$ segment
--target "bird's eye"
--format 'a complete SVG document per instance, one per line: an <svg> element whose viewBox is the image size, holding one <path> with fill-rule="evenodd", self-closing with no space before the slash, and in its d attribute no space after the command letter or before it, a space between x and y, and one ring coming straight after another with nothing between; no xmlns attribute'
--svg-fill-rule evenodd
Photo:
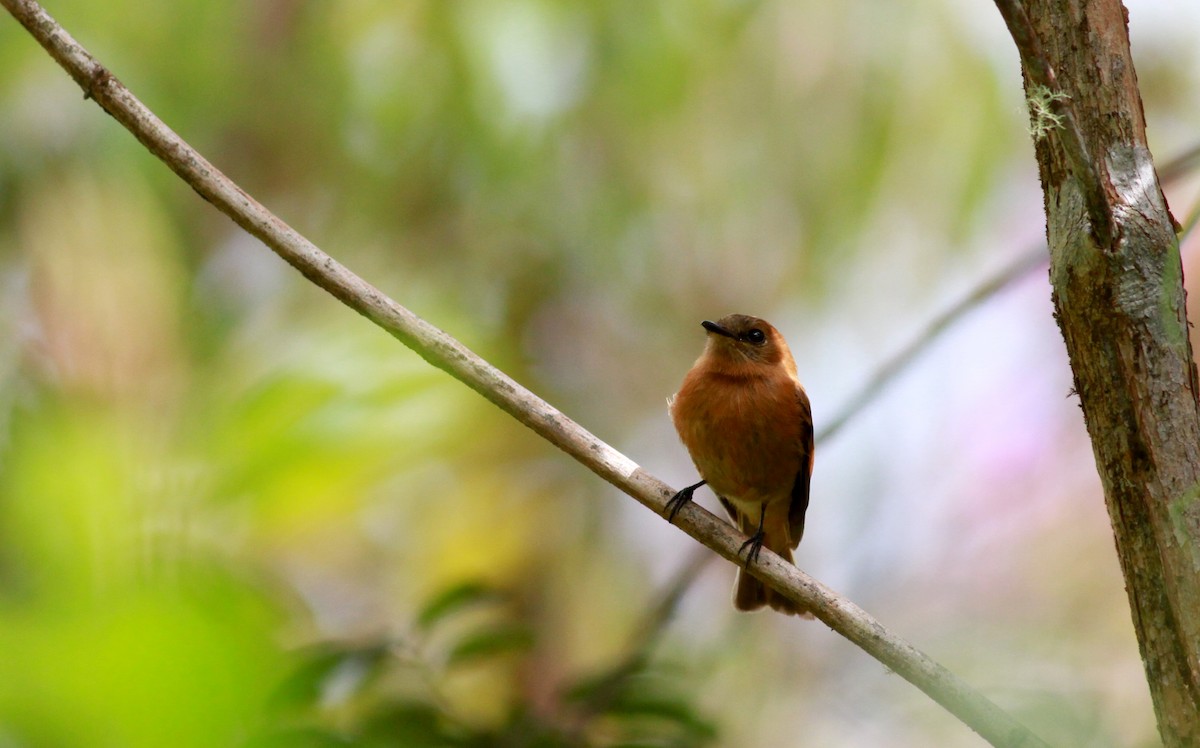
<svg viewBox="0 0 1200 748"><path fill-rule="evenodd" d="M745 333L744 338L746 341L756 345L764 343L766 339L766 337L762 330L755 328Z"/></svg>

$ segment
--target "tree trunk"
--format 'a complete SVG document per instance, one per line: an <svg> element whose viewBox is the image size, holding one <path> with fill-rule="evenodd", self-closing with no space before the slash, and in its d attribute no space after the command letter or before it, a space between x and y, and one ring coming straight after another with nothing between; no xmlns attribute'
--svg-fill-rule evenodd
<svg viewBox="0 0 1200 748"><path fill-rule="evenodd" d="M1120 0L1029 0L1026 5L1033 50L1013 31L1022 54L1027 98L1046 94L1044 72L1066 97L1055 104L1063 122L1035 143L1044 195L1054 303L1103 487L1161 736L1167 746L1200 746L1200 413L1196 371L1190 348L1176 224L1168 211L1146 142L1144 116L1129 47L1127 16ZM1025 15L1015 1L1008 10L997 0L1012 29L1011 8ZM1036 60L1026 55L1037 55L1048 66L1039 73Z"/></svg>

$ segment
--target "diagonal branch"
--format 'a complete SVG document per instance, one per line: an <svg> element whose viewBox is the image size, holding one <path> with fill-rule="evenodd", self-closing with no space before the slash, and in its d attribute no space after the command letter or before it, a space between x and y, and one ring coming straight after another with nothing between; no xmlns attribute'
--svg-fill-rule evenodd
<svg viewBox="0 0 1200 748"><path fill-rule="evenodd" d="M312 281L398 339L430 363L458 379L585 466L661 516L672 489L458 342L394 301L329 256L239 188L172 131L32 0L0 0L2 4L93 99L198 193ZM776 555L766 551L752 571L781 592L812 610L823 622L932 697L995 746L1045 746L1039 738L966 683L879 623L862 609ZM693 503L681 510L675 523L696 540L735 563L744 538L732 526Z"/></svg>

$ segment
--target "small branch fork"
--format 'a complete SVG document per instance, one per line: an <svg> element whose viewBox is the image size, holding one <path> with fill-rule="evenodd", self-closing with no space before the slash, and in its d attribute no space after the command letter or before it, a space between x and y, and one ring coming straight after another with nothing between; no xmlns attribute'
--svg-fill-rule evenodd
<svg viewBox="0 0 1200 748"><path fill-rule="evenodd" d="M398 339L430 363L452 375L616 487L664 517L672 489L442 331L413 314L330 257L240 189L156 117L33 0L0 0L2 4L93 99L198 193L312 281ZM1029 730L945 668L884 627L862 609L768 550L751 571L776 589L812 610L818 618L935 700L995 746L1022 748L1047 745ZM735 563L745 538L727 523L694 504L681 508L675 524L714 552Z"/></svg>

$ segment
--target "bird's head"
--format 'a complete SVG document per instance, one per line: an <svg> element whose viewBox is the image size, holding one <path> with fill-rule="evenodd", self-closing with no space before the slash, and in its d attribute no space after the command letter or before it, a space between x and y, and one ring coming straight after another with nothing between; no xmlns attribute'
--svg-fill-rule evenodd
<svg viewBox="0 0 1200 748"><path fill-rule="evenodd" d="M707 341L702 360L718 372L751 374L757 371L764 373L781 366L792 378L796 378L796 367L789 349L783 337L775 327L761 318L733 313L714 322L706 320L701 324L707 332Z"/></svg>

